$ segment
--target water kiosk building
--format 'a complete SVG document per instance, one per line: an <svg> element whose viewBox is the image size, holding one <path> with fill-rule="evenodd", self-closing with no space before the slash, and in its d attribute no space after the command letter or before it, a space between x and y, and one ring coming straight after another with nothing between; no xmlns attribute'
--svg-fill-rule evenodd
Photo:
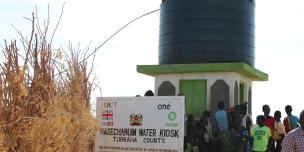
<svg viewBox="0 0 304 152"><path fill-rule="evenodd" d="M252 97L252 81L268 81L268 75L254 67L255 57L255 0L163 0L160 6L160 16L158 60L158 65L137 65L137 72L155 77L155 95L160 96L174 96L180 93L185 95L186 103L186 113L199 117L204 110L216 111L218 101L224 101L226 108L248 101L248 112L251 113Z"/></svg>

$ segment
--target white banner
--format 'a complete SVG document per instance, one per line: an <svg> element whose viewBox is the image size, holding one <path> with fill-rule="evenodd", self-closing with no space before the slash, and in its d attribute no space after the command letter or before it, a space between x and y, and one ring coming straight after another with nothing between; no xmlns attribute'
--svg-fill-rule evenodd
<svg viewBox="0 0 304 152"><path fill-rule="evenodd" d="M180 96L155 96L153 97L103 97L97 98L97 108L96 115L99 121L100 129L97 134L95 146L95 151L98 152L138 152L136 151L145 152L183 152L184 124L184 97Z"/></svg>

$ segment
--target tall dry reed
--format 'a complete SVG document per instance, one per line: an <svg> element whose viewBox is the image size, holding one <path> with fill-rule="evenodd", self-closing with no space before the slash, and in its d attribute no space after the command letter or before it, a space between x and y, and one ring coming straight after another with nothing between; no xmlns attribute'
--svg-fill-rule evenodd
<svg viewBox="0 0 304 152"><path fill-rule="evenodd" d="M22 42L25 47L21 50L18 46L16 41L6 42L3 49L4 60L1 64L0 75L0 151L15 152L15 151L38 152L44 151L47 152L59 151L70 152L77 152L92 151L95 138L95 134L98 127L97 122L90 113L90 95L92 83L89 81L89 77L86 62L81 62L79 56L75 56L72 49L72 56L67 56L63 62L61 56L62 52L52 48L51 44L47 39L47 31L41 31L35 22L36 20L34 13L31 19L32 27L32 31L28 40L23 38Z"/></svg>

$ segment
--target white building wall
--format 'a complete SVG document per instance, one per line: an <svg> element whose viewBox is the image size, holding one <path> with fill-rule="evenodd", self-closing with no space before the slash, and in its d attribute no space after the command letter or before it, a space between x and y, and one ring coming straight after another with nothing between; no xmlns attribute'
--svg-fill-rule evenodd
<svg viewBox="0 0 304 152"><path fill-rule="evenodd" d="M156 75L155 78L155 93L157 96L159 87L164 81L168 81L170 82L175 86L176 90L175 94L177 95L179 92L179 88L180 88L179 84L180 80L207 80L207 109L210 109L211 104L210 103L210 89L213 84L218 80L224 80L227 84L229 87L229 92L230 96L229 97L230 101L229 106L233 106L234 104L234 87L235 81L237 81L239 85L241 83L245 84L244 89L245 87L245 99L248 99L248 90L251 85L252 87L252 81L249 79L237 73L233 72L213 72L209 73L191 73L171 74L164 74Z"/></svg>

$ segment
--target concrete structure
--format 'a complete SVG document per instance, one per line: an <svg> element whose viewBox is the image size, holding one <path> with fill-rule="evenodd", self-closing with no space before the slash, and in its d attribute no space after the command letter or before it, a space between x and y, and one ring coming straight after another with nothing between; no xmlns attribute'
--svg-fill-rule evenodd
<svg viewBox="0 0 304 152"><path fill-rule="evenodd" d="M249 113L251 113L252 97L252 81L265 81L268 79L268 75L244 63L211 63L207 64L179 64L157 65L138 65L136 70L140 73L155 77L155 94L161 96L173 96L182 93L186 98L186 113L199 117L205 109L214 112L217 108L217 101L221 100L225 102L225 107L227 108L244 102L248 102L248 106Z"/></svg>

